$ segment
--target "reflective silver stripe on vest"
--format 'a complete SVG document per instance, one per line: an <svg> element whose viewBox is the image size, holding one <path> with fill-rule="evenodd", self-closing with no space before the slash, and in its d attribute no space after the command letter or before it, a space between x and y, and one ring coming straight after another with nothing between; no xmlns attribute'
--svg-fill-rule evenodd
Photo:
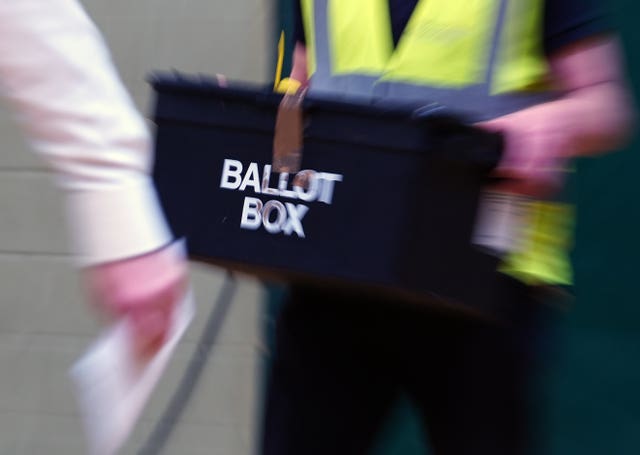
<svg viewBox="0 0 640 455"><path fill-rule="evenodd" d="M480 90L478 86L472 86L459 89L446 89L395 82L379 82L373 87L373 98L386 97L408 102L412 100L422 103L437 103L456 111L467 112L474 121L487 120L504 115L557 98L556 94L550 92L530 93L514 93L499 95L490 95L486 90Z"/></svg>
<svg viewBox="0 0 640 455"><path fill-rule="evenodd" d="M310 80L310 90L317 90L333 92L340 92L340 87L333 87L332 80L333 68L331 54L329 47L328 10L328 0L313 0L314 11L315 37L314 35L316 67L315 71ZM360 87L359 83L354 81L352 89L359 92L364 86Z"/></svg>
<svg viewBox="0 0 640 455"><path fill-rule="evenodd" d="M389 98L399 102L414 105L437 103L455 111L465 111L475 120L486 120L520 110L524 108L557 98L557 93L545 92L499 95L491 95L491 82L498 56L500 42L504 27L509 0L501 0L496 21L496 25L493 35L486 74L482 83L462 88L444 88L389 81L381 81L378 76L372 76L355 74L343 75L334 75L329 42L328 0L314 0L316 69L311 78L310 94L332 98L354 97L360 99L372 99Z"/></svg>

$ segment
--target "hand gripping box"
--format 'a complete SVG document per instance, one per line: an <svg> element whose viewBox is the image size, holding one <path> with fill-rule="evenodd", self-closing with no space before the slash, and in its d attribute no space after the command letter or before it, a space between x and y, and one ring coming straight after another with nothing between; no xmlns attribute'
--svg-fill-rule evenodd
<svg viewBox="0 0 640 455"><path fill-rule="evenodd" d="M279 172L274 166L274 132L282 97L265 88L236 85L221 87L211 78L160 74L151 78L156 97L154 120L157 126L154 176L163 206L175 236L185 236L191 258L261 276L292 282L307 282L356 290L488 314L500 311L509 291L509 279L496 271L498 259L472 246L471 241L479 195L488 174L500 158L501 138L469 126L434 106L419 109L386 103L321 99L308 96L302 101L302 150L293 150L291 155L300 162L300 172ZM282 121L277 127L291 137L299 125ZM286 142L276 140L276 148L287 147Z"/></svg>

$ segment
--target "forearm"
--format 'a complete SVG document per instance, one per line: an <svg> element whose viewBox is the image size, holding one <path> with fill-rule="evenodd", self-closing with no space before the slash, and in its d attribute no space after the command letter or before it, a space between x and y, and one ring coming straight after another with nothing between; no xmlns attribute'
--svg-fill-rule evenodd
<svg viewBox="0 0 640 455"><path fill-rule="evenodd" d="M604 82L567 93L564 97L552 102L542 104L512 115L513 119L522 118L519 129L525 133L564 136L565 146L558 152L566 158L594 155L614 150L624 144L630 133L633 120L633 112L628 93L620 84L612 82ZM544 122L530 120L545 118Z"/></svg>
<svg viewBox="0 0 640 455"><path fill-rule="evenodd" d="M66 191L75 251L83 264L111 261L141 254L160 247L170 240L148 173L151 161L151 140L145 125L121 84L100 35L79 5L71 0L21 0L17 1L0 1L0 77L4 94L10 100L32 146L54 168L59 185Z"/></svg>
<svg viewBox="0 0 640 455"><path fill-rule="evenodd" d="M630 135L635 116L631 94L625 81L624 68L618 44L613 37L598 37L589 41L580 43L566 49L551 59L551 65L555 76L564 91L564 96L557 101L542 107L556 124L556 129L564 129L570 138L571 146L567 152L567 156L580 156L596 154L612 150L623 145Z"/></svg>
<svg viewBox="0 0 640 455"><path fill-rule="evenodd" d="M541 196L558 189L564 176L562 171L568 158L607 152L619 147L629 135L633 118L633 111L624 79L623 67L615 40L604 37L599 37L580 42L551 57L552 76L563 95L555 101L540 104L481 124L486 129L503 133L505 141L503 157L495 173L508 179L502 187L506 191Z"/></svg>

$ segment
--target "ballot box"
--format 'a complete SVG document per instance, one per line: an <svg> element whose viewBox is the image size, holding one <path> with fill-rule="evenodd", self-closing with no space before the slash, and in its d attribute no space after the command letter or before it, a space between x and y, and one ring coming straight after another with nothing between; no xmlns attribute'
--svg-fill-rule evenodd
<svg viewBox="0 0 640 455"><path fill-rule="evenodd" d="M500 310L509 288L509 279L496 271L499 259L473 246L471 242L479 196L500 156L501 137L472 128L460 117L435 104L420 107L373 100L331 99L306 96L301 104L302 126L301 172L278 172L273 168L274 132L282 97L268 88L232 83L220 88L214 78L157 73L150 79L156 95L153 116L156 127L156 151L154 175L162 204L174 234L186 238L190 258L286 282L310 282L421 303L491 314Z"/></svg>

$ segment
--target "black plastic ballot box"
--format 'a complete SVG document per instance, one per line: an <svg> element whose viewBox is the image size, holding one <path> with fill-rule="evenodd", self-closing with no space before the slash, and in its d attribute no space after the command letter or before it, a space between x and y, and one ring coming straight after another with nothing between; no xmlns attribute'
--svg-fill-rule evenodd
<svg viewBox="0 0 640 455"><path fill-rule="evenodd" d="M154 177L164 209L175 236L185 237L191 258L263 276L293 282L309 282L367 292L487 313L499 312L508 291L508 279L496 271L498 259L472 246L471 241L479 196L489 173L500 158L500 137L477 130L433 106L422 109L380 101L356 102L305 97L302 105L304 136L300 173L275 173L272 164L276 116L282 97L265 88L234 84L222 88L211 78L157 73L150 79L156 93L154 120L157 126Z"/></svg>

